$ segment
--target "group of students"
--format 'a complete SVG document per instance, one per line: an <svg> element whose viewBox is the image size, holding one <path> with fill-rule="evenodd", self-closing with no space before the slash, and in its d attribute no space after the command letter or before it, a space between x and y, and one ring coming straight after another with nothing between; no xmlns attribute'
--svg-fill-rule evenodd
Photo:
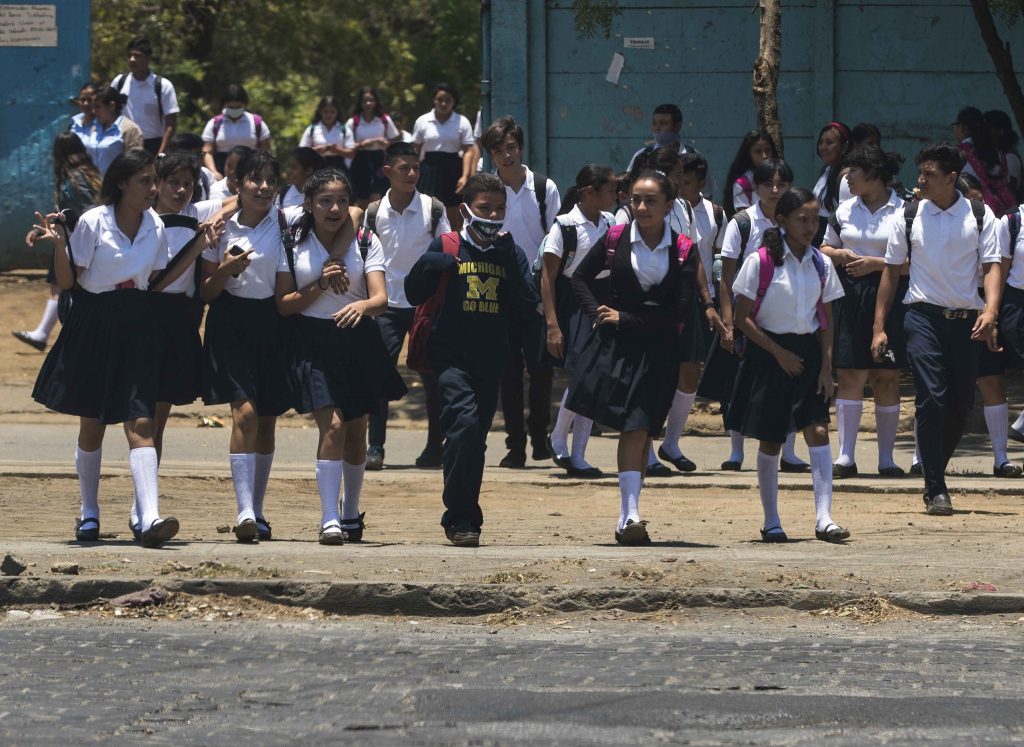
<svg viewBox="0 0 1024 747"><path fill-rule="evenodd" d="M122 150L101 170L90 160L87 141L72 132L58 136L55 153L57 211L39 219L29 239L54 241L52 316L63 310L64 324L33 389L37 402L81 418L76 464L83 503L75 535L83 542L99 538L98 484L103 432L109 423L125 423L136 493L129 524L144 546L158 546L175 535L179 523L158 513L157 471L168 410L195 400L231 406L230 461L236 497L235 535L242 543L272 537L263 506L273 459L276 418L290 409L312 415L320 430L315 470L321 499L320 542L330 544L361 540L364 525L359 506L364 470L383 468L388 404L407 393L395 365L407 338L426 392L428 437L416 466L444 468L445 535L457 546L477 546L483 521L479 500L487 434L500 399L508 448L500 466L522 468L529 453L583 479L603 475L585 456L594 423L619 433L617 542L630 546L651 542L638 505L644 477L696 470L678 444L696 396L719 400L732 447L723 470L741 469L744 438L758 439L757 469L767 543L787 540L777 508L778 470L812 473L816 538L836 542L850 536L831 516L832 479L856 475L855 447L866 383L875 394L881 476L901 476L892 454L899 418L898 371L911 367L917 392L917 469L924 473L928 513L952 513L943 473L960 438L979 375L999 477L1022 474L1005 456L1009 414L1001 375L1024 327L1014 262L1020 219L1010 159L977 109L958 115L959 146L928 146L917 156L919 193L912 197L895 182L900 160L881 150L877 127L829 122L818 137L823 173L813 191L801 189L765 132L746 135L723 187L723 206L715 205L707 160L680 142L681 111L669 103L653 110L653 144L637 151L624 175L593 163L581 169L563 201L555 182L523 163L524 131L511 117L500 117L481 133L456 111L457 92L439 83L431 112L419 118L408 138L383 111L373 89L362 89L353 118L342 127L336 98L325 96L284 172L268 149L236 143L230 127L244 119L258 147L267 125L245 111L245 90L237 90L197 143L165 129L159 145ZM834 464L827 435L835 370L840 454ZM570 379L549 431L553 372L563 367ZM478 142L494 162L495 174L477 173ZM795 456L796 433L807 441L810 465ZM16 333L41 350L36 333ZM171 84L158 78L150 84L159 94Z"/></svg>

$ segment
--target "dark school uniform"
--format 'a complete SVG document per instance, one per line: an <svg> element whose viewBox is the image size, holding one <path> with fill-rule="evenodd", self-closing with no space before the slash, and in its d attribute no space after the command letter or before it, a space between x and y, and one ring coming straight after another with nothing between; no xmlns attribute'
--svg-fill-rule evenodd
<svg viewBox="0 0 1024 747"><path fill-rule="evenodd" d="M95 207L81 215L70 238L71 265L83 268L72 294L72 305L56 341L48 353L35 382L32 399L59 413L97 419L105 425L154 416L158 392L159 354L153 309L154 295L147 290L151 273L164 268L168 259L167 236L157 214L147 209L134 240L129 239L117 225L113 205Z"/></svg>
<svg viewBox="0 0 1024 747"><path fill-rule="evenodd" d="M277 208L272 207L258 225L251 228L238 223L238 212L227 219L219 246L207 248L202 255L205 260L220 263L226 248L237 246L244 250L253 249L250 265L236 277L228 278L221 293L210 303L205 326L203 381L202 393L205 404L223 404L243 400L252 400L259 416L279 416L293 406L293 395L288 376L287 338L283 321L277 312L274 297L276 274L284 251ZM286 213L289 222L295 218L300 209L290 208Z"/></svg>
<svg viewBox="0 0 1024 747"><path fill-rule="evenodd" d="M428 251L418 259L404 282L408 301L419 306L433 294L443 273L450 271L444 301L431 328L428 357L439 384L441 399L441 426L444 436L444 502L446 509L441 521L444 527L468 525L479 531L483 518L479 503L487 436L497 404L500 380L509 354L511 327L535 312L539 300L530 281L527 258L506 233L485 249L476 245L465 230L460 234L459 263L442 253L442 239L433 240Z"/></svg>
<svg viewBox="0 0 1024 747"><path fill-rule="evenodd" d="M962 436L967 418L973 406L980 342L971 341L971 332L978 313L984 306L977 292L984 264L1001 262L1001 254L997 239L995 215L985 206L981 229L970 202L959 195L957 201L944 211L927 199L918 203L909 238L905 220L893 223L886 251L885 263L901 265L910 258L909 286L904 301L907 306L904 323L907 352L916 388L917 439L926 489L926 500L946 492L945 469Z"/></svg>
<svg viewBox="0 0 1024 747"><path fill-rule="evenodd" d="M712 301L717 309L717 290L712 278L712 268L715 254L721 251L725 228L724 210L703 197L698 204L692 207L693 221L700 261L704 271ZM705 363L713 343L717 345L716 337L708 324L702 299L691 305L690 314L680 336L679 355L679 363Z"/></svg>
<svg viewBox="0 0 1024 747"><path fill-rule="evenodd" d="M819 299L826 304L843 297L843 290L830 259L822 254L825 274L824 288L814 260L814 248L809 246L799 261L784 241L783 265L776 268L754 321L775 343L803 359L803 371L795 377L789 376L767 350L748 339L739 368L725 421L726 428L765 442L783 444L791 432L800 431L813 424L829 422L828 402L817 389L822 360L817 309ZM755 300L758 294L760 277L760 260L756 254L747 259L737 275L733 286L734 296Z"/></svg>
<svg viewBox="0 0 1024 747"><path fill-rule="evenodd" d="M998 238L1002 251L1002 256L1011 260L1003 296L1003 307L1000 314L1000 339L1014 365L1019 365L1024 359L1024 258L1024 252L1021 248L1024 242L1019 230L1021 213L1012 211L1001 219L998 229ZM1011 220L1017 225L1013 236L1009 230ZM979 375L985 375L981 373L979 363Z"/></svg>
<svg viewBox="0 0 1024 747"><path fill-rule="evenodd" d="M836 271L845 293L842 299L833 305L834 335L833 365L837 369L893 369L906 367L906 350L902 326L906 308L901 301L909 283L909 276L901 276L895 301L885 324L889 348L894 353L895 361L874 362L871 350L876 299L882 273L876 272L854 278L841 266ZM891 189L889 200L875 212L871 212L859 196L840 204L830 217L823 242L826 246L851 250L859 256L883 258L893 222L904 220L904 201Z"/></svg>
<svg viewBox="0 0 1024 747"><path fill-rule="evenodd" d="M383 194L390 186L383 172L386 145L376 145L372 147L356 150L349 167L353 186L354 198L368 200L372 194ZM368 121L363 121L358 117L350 118L345 125L345 147L354 149L357 142L373 138L384 138L391 142L400 137L400 133L390 118L386 115L382 118L375 117Z"/></svg>
<svg viewBox="0 0 1024 747"><path fill-rule="evenodd" d="M625 228L609 268L606 235L573 273L572 286L578 301L592 324L596 323L597 309L602 303L619 311L619 325L598 325L579 353L572 374L566 408L619 432L644 430L653 436L660 433L672 402L677 382L679 325L687 316L695 295L698 252L693 251L681 267L676 247L678 236L665 222L662 239L653 251L642 239L635 223ZM599 275L610 270L607 297L600 301L595 294L595 281Z"/></svg>
<svg viewBox="0 0 1024 747"><path fill-rule="evenodd" d="M154 298L155 313L160 341L160 380L158 401L178 405L186 405L195 401L201 390L203 358L195 298L197 294L195 269L186 270ZM199 224L209 220L220 212L224 202L218 198L190 204L178 214ZM185 226L169 226L165 228L168 238L168 263L196 237L196 229Z"/></svg>
<svg viewBox="0 0 1024 747"><path fill-rule="evenodd" d="M461 197L454 190L462 174L462 150L476 144L472 126L467 118L454 111L443 123L436 118L436 111L432 110L416 119L413 132L413 141L421 146L421 171L418 188L421 193L439 198L448 208L461 204Z"/></svg>
<svg viewBox="0 0 1024 747"><path fill-rule="evenodd" d="M415 262L427 249L433 240L451 229L443 209L437 217L437 226L433 225L434 206L432 198L417 191L407 207L400 213L391 207L390 192L382 198L374 216L372 228L383 249L388 300L388 309L374 320L377 325L391 361L396 363L413 323L415 308L406 298L404 281ZM428 444L440 447L441 437L439 426L440 408L437 382L434 374L421 374L426 402L428 429ZM368 445L378 447L385 446L389 411L388 402L383 400L377 412L370 414L368 429ZM371 206L364 214L364 223L370 220Z"/></svg>
<svg viewBox="0 0 1024 747"><path fill-rule="evenodd" d="M372 236L364 259L357 239L353 240L343 259L350 283L345 293L324 292L296 317L291 347L291 374L296 396L295 410L304 414L329 406L338 409L346 422L378 411L380 399L395 400L405 396L407 389L385 348L378 328L369 317L352 327L339 328L332 316L351 303L366 300L368 296L366 275L385 270L384 254L377 236ZM297 288L305 287L321 278L323 265L331 254L311 231L294 247L292 259L283 251L277 271L293 274Z"/></svg>

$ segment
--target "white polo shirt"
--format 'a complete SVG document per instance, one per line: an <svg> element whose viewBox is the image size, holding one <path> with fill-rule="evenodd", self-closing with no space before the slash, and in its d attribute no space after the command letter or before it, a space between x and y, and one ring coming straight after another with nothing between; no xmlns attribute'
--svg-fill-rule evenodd
<svg viewBox="0 0 1024 747"><path fill-rule="evenodd" d="M144 139L162 138L165 124L161 118L155 90L156 74L151 72L145 80L137 80L132 74L128 74L119 92L128 95L122 113L140 128ZM174 85L166 78L161 77L161 99L164 116L179 113ZM115 85L117 77L110 84Z"/></svg>
<svg viewBox="0 0 1024 747"><path fill-rule="evenodd" d="M539 203L536 192L537 188L533 172L524 165L526 177L518 192L506 185L506 214L503 222L504 230L511 234L515 244L522 249L530 265L534 265L542 243L556 218L560 207L560 196L556 185L552 179L547 179L545 191L545 213L542 220Z"/></svg>
<svg viewBox="0 0 1024 747"><path fill-rule="evenodd" d="M753 170L747 170L743 175L749 182L752 188L749 200L746 192L737 179L732 185L733 205L735 211L743 210L758 203L759 199L753 180Z"/></svg>
<svg viewBox="0 0 1024 747"><path fill-rule="evenodd" d="M358 245L358 240L354 239L344 254L343 262L349 279L349 288L343 293L336 293L331 290L321 293L300 315L327 320L350 303L368 299L366 275L372 272L385 272L385 262L381 243L374 234L368 247L365 263ZM316 237L312 229L294 249L296 288L303 288L321 278L324 264L331 254ZM277 270L281 273L291 273L286 253L282 250Z"/></svg>
<svg viewBox="0 0 1024 747"><path fill-rule="evenodd" d="M761 238L766 230L775 225L762 211L760 202L743 211L749 220L751 226L750 235L745 246L740 246L741 240L740 232L735 220L735 216L730 220L725 229L722 241L721 253L723 257L738 260L741 255L744 259L754 253L761 246Z"/></svg>
<svg viewBox="0 0 1024 747"><path fill-rule="evenodd" d="M472 126L467 118L454 111L445 122L439 122L436 117L435 111L432 110L416 119L414 126L413 139L415 143L422 145L421 156L431 152L461 153L464 149L473 146L475 142Z"/></svg>
<svg viewBox="0 0 1024 747"><path fill-rule="evenodd" d="M985 206L983 226L980 235L970 202L958 194L957 200L945 211L926 199L921 201L913 224L909 287L903 303L925 302L950 309L964 309L983 310L984 304L976 291L981 283L982 265L1001 261L1001 253L997 236L995 216L989 207ZM885 255L885 264L902 265L907 259L908 249L905 220L893 221Z"/></svg>
<svg viewBox="0 0 1024 747"><path fill-rule="evenodd" d="M321 122L317 122L307 127L300 139L299 147L310 147L312 148L320 146L344 144L345 127L337 120L332 127L328 128Z"/></svg>
<svg viewBox="0 0 1024 747"><path fill-rule="evenodd" d="M216 118L211 118L207 123L201 136L203 141L209 143L214 143L216 152L226 152L239 145L256 148L259 142L264 142L270 139L270 131L265 120L261 120L261 126L257 128L254 115L247 111L235 122L224 116L214 139L214 123ZM259 137L257 140L257 129Z"/></svg>
<svg viewBox="0 0 1024 747"><path fill-rule="evenodd" d="M202 258L220 264L224 254L230 247L237 246L244 250L254 249L254 253L249 256L250 265L235 278L229 275L223 289L237 297L251 299L264 299L274 296L278 267L284 253L278 217L278 208L273 205L262 221L255 227L244 226L238 222L240 211L228 218L218 247L209 247L203 251ZM295 217L290 214L296 210L292 208L285 212L290 224Z"/></svg>
<svg viewBox="0 0 1024 747"><path fill-rule="evenodd" d="M880 258L884 257L893 222L904 221L904 201L893 190L889 190L889 200L873 214L860 197L855 197L839 204L835 213L842 232L837 233L830 220L822 243L829 247L849 249L859 256Z"/></svg>
<svg viewBox="0 0 1024 747"><path fill-rule="evenodd" d="M799 261L790 249L783 235L784 251L782 266L776 267L755 320L757 325L764 330L777 334L811 334L818 330L817 304L819 297L825 304L840 298L844 293L831 260L822 254L825 272L825 284L823 289L820 277L814 263L812 247L808 247ZM738 272L733 285L734 295L756 300L760 278L760 261L745 261Z"/></svg>
<svg viewBox="0 0 1024 747"><path fill-rule="evenodd" d="M216 181L211 185L210 194L211 199L216 198L225 199L230 198L233 194L228 185L228 181L226 177Z"/></svg>
<svg viewBox="0 0 1024 747"><path fill-rule="evenodd" d="M446 214L442 211L436 231L431 232L431 197L417 192L407 207L400 214L390 206L390 190L382 199L375 221L376 234L382 246L388 296L388 306L395 308L412 308L405 294L404 281L414 264L429 247L434 239L451 230Z"/></svg>
<svg viewBox="0 0 1024 747"><path fill-rule="evenodd" d="M575 228L576 236L576 247L575 254L571 260L567 261L562 273L565 277L570 277L578 266L585 258L593 247L607 231L611 223L612 217L609 213L602 212L599 216L597 223L590 222L577 205L569 213L557 217L543 243L543 254L550 254L561 259L564 252L564 248L562 231L558 224L563 223L567 226L571 225Z"/></svg>
<svg viewBox="0 0 1024 747"><path fill-rule="evenodd" d="M92 208L81 215L70 238L74 264L84 269L78 276L79 286L92 293L101 293L114 290L119 284L130 282L140 290L147 290L151 273L166 267L168 260L168 245L166 232L157 214L151 208L145 211L134 241L128 238L117 225L114 205L105 205Z"/></svg>
<svg viewBox="0 0 1024 747"><path fill-rule="evenodd" d="M716 295L715 284L712 279L712 267L714 256L721 249L726 226L719 227L715 221L714 203L707 199L702 199L693 209L696 227L699 237L697 243L705 275L708 281L709 290L713 299Z"/></svg>
<svg viewBox="0 0 1024 747"><path fill-rule="evenodd" d="M304 204L304 193L298 189L293 185L289 185L283 196L279 195L275 200L275 204L279 207L284 208L302 207Z"/></svg>
<svg viewBox="0 0 1024 747"><path fill-rule="evenodd" d="M663 280L669 272L669 253L672 248L672 232L666 220L662 237L657 246L652 250L643 240L638 226L635 222L631 225L630 234L631 265L642 289L646 292Z"/></svg>
<svg viewBox="0 0 1024 747"><path fill-rule="evenodd" d="M369 121L361 119L357 128L353 117L347 120L345 124L345 138L344 147L349 148L354 148L357 142L374 138L384 138L391 142L400 136L400 132L389 117L383 119L376 117ZM364 150L385 150L387 145L377 143Z"/></svg>
<svg viewBox="0 0 1024 747"><path fill-rule="evenodd" d="M814 186L812 190L817 200L819 207L819 216L827 218L831 213L824 205L824 200L827 189L832 167L826 166Z"/></svg>
<svg viewBox="0 0 1024 747"><path fill-rule="evenodd" d="M1024 229L1018 234L1012 255L1012 262L1007 280L1008 285L1024 291ZM1011 258L1009 226L1009 216L1013 212L1001 218L998 235L999 242L1003 249L1001 253L1004 258Z"/></svg>
<svg viewBox="0 0 1024 747"><path fill-rule="evenodd" d="M223 201L219 199L210 199L187 205L179 214L190 217L195 218L200 224L209 220L223 208ZM195 232L188 228L182 227L165 227L168 244L168 262L194 237ZM180 294L184 293L192 296L194 292L194 273L187 269L174 281L167 286L162 292Z"/></svg>

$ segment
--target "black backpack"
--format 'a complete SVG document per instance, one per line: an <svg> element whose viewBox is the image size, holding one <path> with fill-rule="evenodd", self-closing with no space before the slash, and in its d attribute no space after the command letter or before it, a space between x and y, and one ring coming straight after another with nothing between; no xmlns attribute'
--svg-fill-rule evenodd
<svg viewBox="0 0 1024 747"><path fill-rule="evenodd" d="M381 199L369 204L364 214L364 221L363 226L369 229L369 231L361 231L359 235L359 249L362 257L365 261L370 244L372 235L376 233L376 218L380 208ZM431 235L434 236L445 210L444 204L435 197L431 197Z"/></svg>

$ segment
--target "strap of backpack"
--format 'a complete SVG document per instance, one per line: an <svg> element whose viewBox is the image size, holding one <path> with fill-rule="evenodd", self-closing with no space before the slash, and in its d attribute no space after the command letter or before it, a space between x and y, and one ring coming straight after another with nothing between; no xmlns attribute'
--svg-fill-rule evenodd
<svg viewBox="0 0 1024 747"><path fill-rule="evenodd" d="M836 233L837 237L841 237L841 231L842 227L837 215L837 211L833 211L830 215L828 219L828 223Z"/></svg>
<svg viewBox="0 0 1024 747"><path fill-rule="evenodd" d="M606 264L609 269L612 267L615 253L623 233L631 226L631 223L617 224L609 227L605 237L606 259Z"/></svg>
<svg viewBox="0 0 1024 747"><path fill-rule="evenodd" d="M213 138L215 144L216 140L223 123L224 115L222 114L217 114L213 119Z"/></svg>
<svg viewBox="0 0 1024 747"><path fill-rule="evenodd" d="M183 261L184 257L201 237L199 230L199 221L194 217L178 214L162 214L160 219L166 228L188 228L194 231L195 235L171 258L166 267L157 274L149 283L148 288L152 289L158 285Z"/></svg>
<svg viewBox="0 0 1024 747"><path fill-rule="evenodd" d="M359 227L358 232L358 246L360 254L364 262L364 264L372 241L374 231L365 225Z"/></svg>
<svg viewBox="0 0 1024 747"><path fill-rule="evenodd" d="M828 324L824 306L823 297L826 281L826 271L822 252L817 248L813 246L809 248L812 252L812 260L819 277L820 285L820 290L816 305L816 311L820 329L828 329Z"/></svg>
<svg viewBox="0 0 1024 747"><path fill-rule="evenodd" d="M364 226L369 228L372 232L377 233L376 220L381 204L381 200L377 200L369 204L366 209L364 215Z"/></svg>
<svg viewBox="0 0 1024 747"><path fill-rule="evenodd" d="M1022 220L1022 216L1020 208L1009 213L1007 217L1010 240L1009 251L1011 258L1014 256L1016 245L1020 232Z"/></svg>
<svg viewBox="0 0 1024 747"><path fill-rule="evenodd" d="M912 248L912 232L914 220L915 220L919 205L919 201L908 201L905 205L904 212L905 232L907 243L907 260L910 260Z"/></svg>
<svg viewBox="0 0 1024 747"><path fill-rule="evenodd" d="M715 237L716 241L722 230L725 224L725 212L723 207L712 203L712 215L716 229L716 233Z"/></svg>
<svg viewBox="0 0 1024 747"><path fill-rule="evenodd" d="M431 236L435 235L441 219L445 213L445 207L443 203L435 197L431 197Z"/></svg>
<svg viewBox="0 0 1024 747"><path fill-rule="evenodd" d="M539 209L540 219L540 223L542 231L542 235L546 235L550 227L547 223L546 214L546 201L547 197L546 192L548 181L547 176L538 172L534 172L535 194Z"/></svg>
<svg viewBox="0 0 1024 747"><path fill-rule="evenodd" d="M159 117L162 126L164 123L164 110L162 98L162 87L163 81L161 77L155 75L154 82L154 89L156 97Z"/></svg>
<svg viewBox="0 0 1024 747"><path fill-rule="evenodd" d="M443 253L453 256L457 258L459 254L461 240L458 232L451 231L441 235L442 247ZM444 272L439 280L437 288L432 298L433 306L435 310L442 304L446 294L449 276L450 272Z"/></svg>
<svg viewBox="0 0 1024 747"><path fill-rule="evenodd" d="M575 223L564 223L560 220L556 220L559 226L561 233L563 249L559 264L558 275L562 274L567 266L572 262L577 250L578 237Z"/></svg>
<svg viewBox="0 0 1024 747"><path fill-rule="evenodd" d="M751 310L749 316L751 320L755 319L762 304L767 291L774 276L775 268L774 262L770 256L767 247L761 245L756 252L759 262L759 281L755 299Z"/></svg>
<svg viewBox="0 0 1024 747"><path fill-rule="evenodd" d="M742 263L745 253L747 244L750 238L752 225L749 217L743 210L734 215L732 220L736 222L740 237L740 247L737 259L737 266Z"/></svg>
<svg viewBox="0 0 1024 747"><path fill-rule="evenodd" d="M261 135L263 128L263 120L261 116L253 113L254 127L256 133L257 145L262 139Z"/></svg>
<svg viewBox="0 0 1024 747"><path fill-rule="evenodd" d="M747 198L748 202L752 200L754 192L754 186L751 182L745 175L740 175L736 180L744 194Z"/></svg>
<svg viewBox="0 0 1024 747"><path fill-rule="evenodd" d="M113 88L120 94L122 91L124 84L128 77L129 73L126 72L119 75L115 80Z"/></svg>
<svg viewBox="0 0 1024 747"><path fill-rule="evenodd" d="M682 234L678 234L676 242L678 264L681 266L686 263L692 254L695 244L689 237Z"/></svg>
<svg viewBox="0 0 1024 747"><path fill-rule="evenodd" d="M283 245L290 270L296 283L297 288L298 284L295 268L295 258L294 254L295 240L293 233L287 223L283 210L277 208L277 215L282 245Z"/></svg>
<svg viewBox="0 0 1024 747"><path fill-rule="evenodd" d="M980 200L971 200L972 211L976 221L979 234L979 239L983 229L985 213L985 203Z"/></svg>

